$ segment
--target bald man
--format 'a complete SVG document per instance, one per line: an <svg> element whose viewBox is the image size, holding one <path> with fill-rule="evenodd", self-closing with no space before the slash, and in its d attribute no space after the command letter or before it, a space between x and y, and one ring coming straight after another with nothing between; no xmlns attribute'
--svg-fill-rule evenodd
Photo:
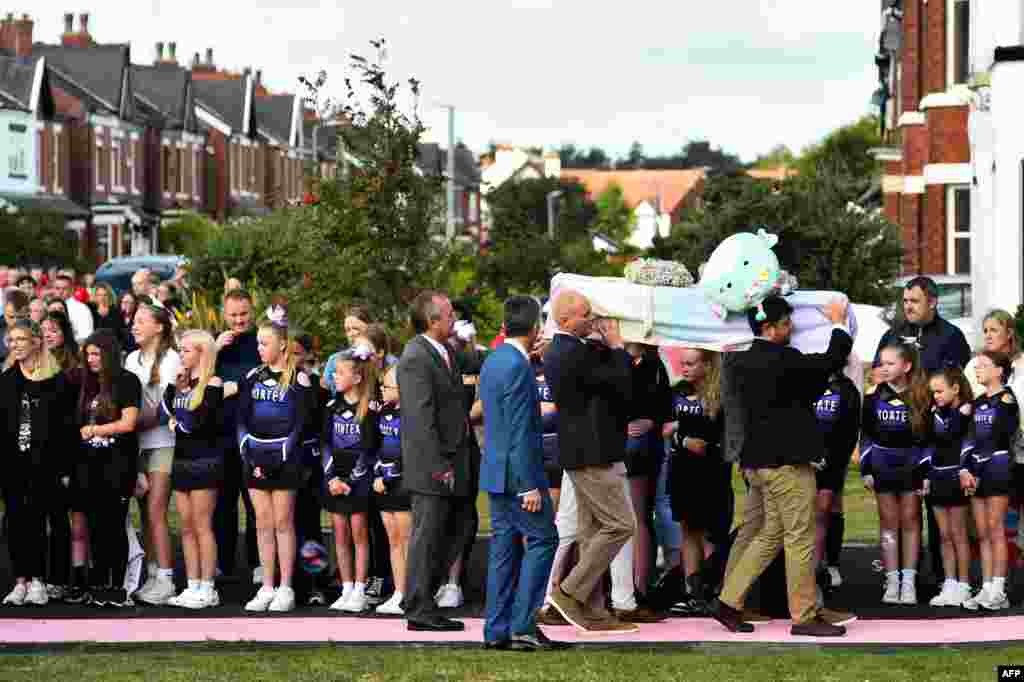
<svg viewBox="0 0 1024 682"><path fill-rule="evenodd" d="M625 444L632 388L630 356L626 353L617 322L610 320L595 321L590 302L577 291L563 291L554 300L551 311L559 328L544 358L544 373L552 392L559 416L558 434L560 463L570 478L576 493L578 520L577 540L580 552L579 562L548 598L549 603L570 623L582 631L594 633L621 633L637 631L635 624L621 621L605 609L588 605L614 558L635 532L636 520L625 490ZM596 331L601 340L597 342L584 341Z"/></svg>

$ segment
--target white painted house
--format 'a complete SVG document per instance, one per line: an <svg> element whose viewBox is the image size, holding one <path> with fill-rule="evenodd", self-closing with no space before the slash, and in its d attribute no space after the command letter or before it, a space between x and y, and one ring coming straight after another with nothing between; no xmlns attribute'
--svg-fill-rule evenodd
<svg viewBox="0 0 1024 682"><path fill-rule="evenodd" d="M971 269L973 309L976 327L980 328L981 319L991 308L1003 308L1013 313L1024 298L1024 0L973 1L969 2L970 24L970 61L972 94L969 116L969 133L973 179L971 187L970 220L972 260L982 266Z"/></svg>

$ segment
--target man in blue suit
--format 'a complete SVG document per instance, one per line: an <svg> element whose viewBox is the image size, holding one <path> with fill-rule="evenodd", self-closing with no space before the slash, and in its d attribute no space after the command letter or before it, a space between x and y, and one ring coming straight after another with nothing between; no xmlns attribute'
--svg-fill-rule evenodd
<svg viewBox="0 0 1024 682"><path fill-rule="evenodd" d="M542 604L558 538L544 467L541 415L534 372L528 357L540 330L540 305L533 297L515 296L506 300L504 308L506 339L484 362L480 376L480 393L484 410L485 444L479 484L489 495L492 529L490 548L484 637L486 648L527 651L563 648L565 644L552 642L537 628L535 616Z"/></svg>

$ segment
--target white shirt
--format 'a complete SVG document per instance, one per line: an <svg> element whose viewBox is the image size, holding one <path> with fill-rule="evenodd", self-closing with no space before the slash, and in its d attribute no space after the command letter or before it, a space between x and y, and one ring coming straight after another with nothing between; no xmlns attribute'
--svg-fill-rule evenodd
<svg viewBox="0 0 1024 682"><path fill-rule="evenodd" d="M180 357L176 351L169 349L165 354L161 363L159 382L154 386L149 385L153 361L143 362L141 350L134 351L125 359L125 369L136 375L142 386L142 404L140 408L140 415L154 415L159 408L167 386L174 383L181 364ZM150 429L139 433L139 446L141 450L169 447L175 447L175 434L165 425L158 425Z"/></svg>
<svg viewBox="0 0 1024 682"><path fill-rule="evenodd" d="M448 350L445 346L426 334L420 335L429 342L441 356L443 361L447 363L449 367L452 367L451 359L449 356Z"/></svg>
<svg viewBox="0 0 1024 682"><path fill-rule="evenodd" d="M93 333L94 329L93 317L90 308L86 305L73 298L64 300L68 310L69 319L76 341L81 344Z"/></svg>

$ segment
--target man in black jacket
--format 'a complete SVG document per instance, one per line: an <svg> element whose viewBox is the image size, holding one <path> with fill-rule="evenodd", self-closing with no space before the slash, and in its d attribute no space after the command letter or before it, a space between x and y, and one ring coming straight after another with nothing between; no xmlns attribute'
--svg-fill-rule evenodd
<svg viewBox="0 0 1024 682"><path fill-rule="evenodd" d="M593 608L587 605L614 558L636 531L635 516L625 491L625 444L632 389L631 364L616 322L604 319L596 327L604 342L585 342L595 326L591 305L585 297L574 291L563 291L555 299L552 312L559 328L544 358L544 371L558 409L559 462L568 474L575 488L578 514L579 562L549 597L549 602L567 620L579 629L591 632L631 632L637 629L635 625L622 622L602 608Z"/></svg>
<svg viewBox="0 0 1024 682"><path fill-rule="evenodd" d="M832 302L823 312L836 326L825 354L803 354L788 346L792 332L791 307L782 297L768 297L759 308L749 310L748 319L756 338L749 350L735 355L732 371L735 393L743 403L744 437L739 460L750 487L745 505L745 521L757 529L749 545L733 558L720 598L714 605L713 616L732 632L753 632L753 626L742 620L743 603L751 586L784 546L785 550L787 585L793 635L832 636L845 634L845 628L824 621L817 606L814 568L816 479L811 464L824 456L824 442L816 423L813 405L827 384L830 374L843 366L852 348L852 339L843 326L848 306L844 299Z"/></svg>

